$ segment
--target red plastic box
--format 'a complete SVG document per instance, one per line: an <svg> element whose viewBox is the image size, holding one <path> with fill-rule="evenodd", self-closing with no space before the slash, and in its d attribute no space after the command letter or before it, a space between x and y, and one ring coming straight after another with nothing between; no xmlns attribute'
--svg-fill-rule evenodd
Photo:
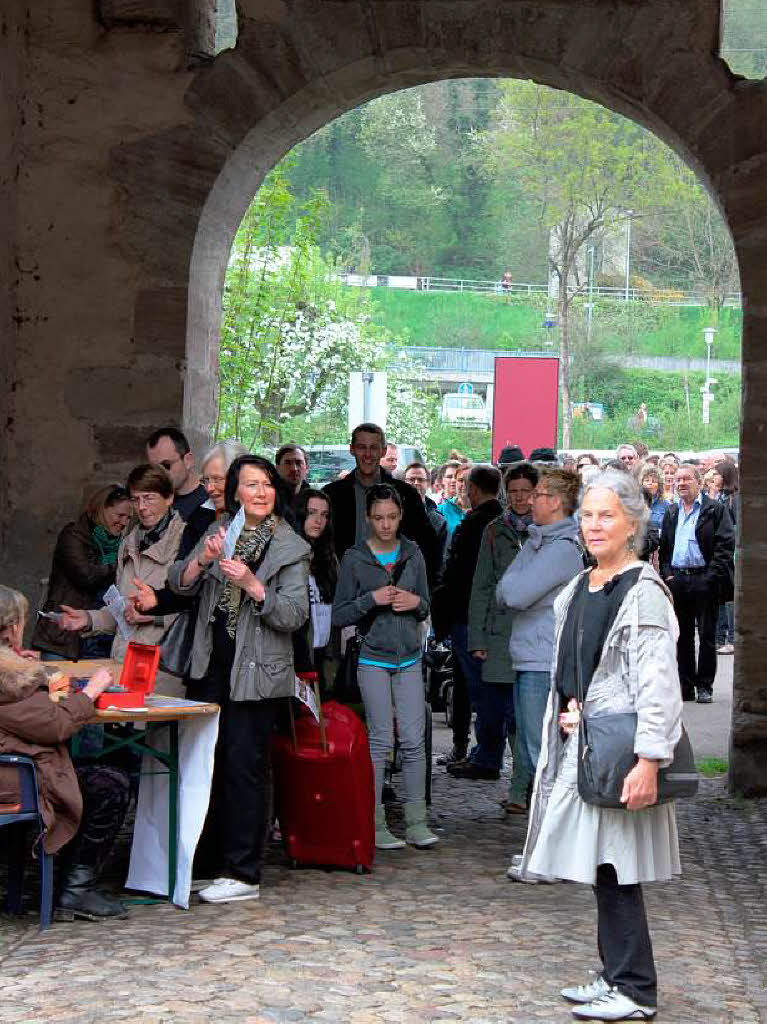
<svg viewBox="0 0 767 1024"><path fill-rule="evenodd" d="M145 696L153 690L160 657L160 647L156 645L149 645L130 642L127 648L119 681L120 685L125 688L126 692L105 692L97 698L96 708L103 711L110 707L131 708L144 706Z"/></svg>

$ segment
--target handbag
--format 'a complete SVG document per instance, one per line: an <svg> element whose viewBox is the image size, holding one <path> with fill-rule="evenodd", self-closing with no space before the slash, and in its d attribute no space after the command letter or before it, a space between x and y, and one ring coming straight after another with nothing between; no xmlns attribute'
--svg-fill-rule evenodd
<svg viewBox="0 0 767 1024"><path fill-rule="evenodd" d="M181 677L188 676L191 666L192 652L197 615L197 606L195 602L195 605L179 613L160 639L160 668L170 674Z"/></svg>
<svg viewBox="0 0 767 1024"><path fill-rule="evenodd" d="M627 805L620 800L625 779L638 761L634 751L637 722L637 712L608 712L586 716L583 712L584 700L581 654L585 602L581 596L578 612L577 631L576 672L578 700L581 710L580 714L577 780L579 795L584 802L596 806L625 810ZM672 764L658 771L656 804L693 796L697 793L699 782L692 746L686 730L682 724L682 732L675 748Z"/></svg>
<svg viewBox="0 0 767 1024"><path fill-rule="evenodd" d="M353 635L348 638L344 653L335 676L333 688L333 699L343 704L354 704L363 703L358 681L358 666L360 654L364 638L357 630Z"/></svg>

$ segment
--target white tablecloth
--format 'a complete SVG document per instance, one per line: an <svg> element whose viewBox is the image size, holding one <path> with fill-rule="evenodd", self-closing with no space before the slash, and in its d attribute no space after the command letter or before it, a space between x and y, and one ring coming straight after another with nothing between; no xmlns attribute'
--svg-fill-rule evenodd
<svg viewBox="0 0 767 1024"><path fill-rule="evenodd" d="M179 778L176 883L172 902L188 910L192 874L192 860L208 810L219 714L184 717L179 723ZM142 761L142 769L129 869L126 887L168 896L168 775L164 773L162 764L146 753ZM168 728L153 729L152 745L162 750L168 750Z"/></svg>

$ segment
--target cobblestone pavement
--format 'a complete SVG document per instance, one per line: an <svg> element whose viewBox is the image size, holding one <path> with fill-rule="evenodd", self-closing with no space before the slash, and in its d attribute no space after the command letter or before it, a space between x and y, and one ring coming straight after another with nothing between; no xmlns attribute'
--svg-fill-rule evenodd
<svg viewBox="0 0 767 1024"><path fill-rule="evenodd" d="M498 801L504 794L504 782L458 782L435 767L433 819L442 842L430 851L407 850L377 855L374 873L364 877L339 871L289 869L275 850L265 876L261 901L217 907L195 904L188 913L168 906L132 907L128 922L58 924L40 937L33 915L22 921L0 920L0 1022L215 1022L219 1024L317 1021L371 1024L394 1022L561 1022L572 1018L557 994L562 983L582 980L587 969L597 966L594 903L590 888L569 884L530 886L509 883L504 874L511 855L522 848L525 820L504 817ZM767 1022L765 975L767 960L767 801L743 802L726 797L722 780L705 781L698 799L679 808L684 875L674 883L647 886L645 892L659 973L661 1009L656 1020L667 1023ZM444 725L438 725L435 746L444 749L448 738Z"/></svg>

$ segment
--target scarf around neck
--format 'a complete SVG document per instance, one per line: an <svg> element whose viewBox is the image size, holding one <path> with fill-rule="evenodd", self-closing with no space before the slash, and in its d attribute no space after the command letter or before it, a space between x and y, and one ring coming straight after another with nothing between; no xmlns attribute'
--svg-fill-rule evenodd
<svg viewBox="0 0 767 1024"><path fill-rule="evenodd" d="M507 525L513 529L518 533L522 535L526 535L529 527L532 522L532 513L527 513L521 516L509 508L504 514L503 518Z"/></svg>
<svg viewBox="0 0 767 1024"><path fill-rule="evenodd" d="M173 510L169 509L165 516L156 524L152 527L145 529L139 527L138 534L138 548L139 552L143 552L160 540L166 531L170 523L173 514Z"/></svg>
<svg viewBox="0 0 767 1024"><path fill-rule="evenodd" d="M116 566L117 551L121 542L121 537L110 534L102 524L92 524L91 529L91 538L97 552L98 558L97 557L98 564Z"/></svg>
<svg viewBox="0 0 767 1024"><path fill-rule="evenodd" d="M233 557L249 565L252 571L263 559L277 524L277 519L272 513L254 528L243 527L235 545ZM234 639L243 592L242 588L232 581L227 579L217 606L226 615L226 629L228 636Z"/></svg>

